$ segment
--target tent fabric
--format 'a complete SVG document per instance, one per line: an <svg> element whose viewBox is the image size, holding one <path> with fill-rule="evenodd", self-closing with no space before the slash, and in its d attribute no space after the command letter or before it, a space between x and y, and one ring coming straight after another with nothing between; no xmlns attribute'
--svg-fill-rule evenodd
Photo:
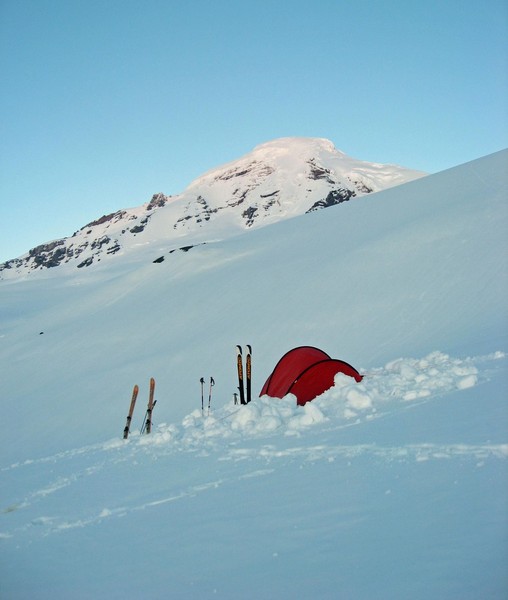
<svg viewBox="0 0 508 600"><path fill-rule="evenodd" d="M272 373L264 385L260 395L267 395L271 397L281 398L288 393L289 388L301 373L310 366L320 361L331 358L328 354L317 348L309 346L303 346L292 349L288 352L280 359Z"/></svg>
<svg viewBox="0 0 508 600"><path fill-rule="evenodd" d="M342 373L354 378L357 382L361 381L362 377L352 366L345 362L340 360L329 359L324 361L319 362L309 367L302 373L298 377L287 392L296 396L298 405L303 405L312 400L329 389L334 386L334 378L337 373Z"/></svg>
<svg viewBox="0 0 508 600"><path fill-rule="evenodd" d="M260 394L278 398L282 398L289 393L296 396L298 405L303 405L312 400L333 386L336 373L342 373L353 378L359 383L363 378L357 370L345 361L330 358L329 355L315 347L303 346L294 349L285 354L277 364L274 370L265 383Z"/></svg>

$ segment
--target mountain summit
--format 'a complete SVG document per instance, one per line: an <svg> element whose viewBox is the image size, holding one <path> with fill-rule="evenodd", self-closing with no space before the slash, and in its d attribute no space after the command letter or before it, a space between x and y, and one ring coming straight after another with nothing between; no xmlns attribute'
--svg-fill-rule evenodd
<svg viewBox="0 0 508 600"><path fill-rule="evenodd" d="M241 158L211 170L194 180L180 195L170 196L155 194L150 201L139 207L121 210L101 217L86 225L71 236L37 246L24 255L0 265L0 278L15 277L32 271L67 265L73 268L88 267L112 256L129 253L140 246L150 244L158 253L176 248L180 245L226 238L250 228L263 226L288 218L344 202L350 199L398 185L422 177L424 173L398 166L373 163L357 160L336 149L331 141L320 138L287 137L278 139L259 145Z"/></svg>

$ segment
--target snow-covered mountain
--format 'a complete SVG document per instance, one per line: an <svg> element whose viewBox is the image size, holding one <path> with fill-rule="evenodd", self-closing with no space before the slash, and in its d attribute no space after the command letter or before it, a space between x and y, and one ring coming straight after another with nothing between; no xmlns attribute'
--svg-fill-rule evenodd
<svg viewBox="0 0 508 600"><path fill-rule="evenodd" d="M0 278L15 277L32 271L67 265L73 268L82 268L138 249L140 245L150 244L154 249L154 260L156 255L183 245L229 237L247 229L259 227L301 214L327 207L413 180L425 174L417 171L393 165L383 165L356 160L335 149L329 140L316 138L282 138L261 145L239 159L210 171L193 181L182 194L175 196L155 194L149 202L137 208L125 209L101 217L86 225L67 238L56 240L37 246L24 255L0 265Z"/></svg>
<svg viewBox="0 0 508 600"><path fill-rule="evenodd" d="M210 599L345 600L506 599L508 552L508 401L508 246L508 150L356 200L171 254L154 264L152 244L139 246L128 261L102 261L100 268L49 270L0 283L0 597L12 600ZM360 384L338 375L331 390L301 408L290 395L283 400L257 396L248 406L234 406L232 397L237 388L235 344L253 345L253 390L258 393L280 357L293 346L312 345L355 366L364 376ZM140 436L151 376L156 380L153 434ZM141 387L128 441L121 439L134 383ZM200 377L215 379L210 413L201 411Z"/></svg>

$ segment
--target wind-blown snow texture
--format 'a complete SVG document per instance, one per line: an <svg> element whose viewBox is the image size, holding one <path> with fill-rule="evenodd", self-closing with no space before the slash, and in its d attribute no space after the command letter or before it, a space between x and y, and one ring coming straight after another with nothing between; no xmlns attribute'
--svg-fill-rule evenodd
<svg viewBox="0 0 508 600"><path fill-rule="evenodd" d="M0 596L7 598L242 598L449 599L506 598L507 589L508 529L507 342L507 151L401 186L233 237L162 255L165 260L155 264L150 244L91 270L45 270L25 278L1 282L0 364L2 385L0 531ZM254 389L258 391L280 357L293 346L309 343L351 363L366 376L360 384L338 375L334 387L313 402L299 408L291 396L281 400L257 398L246 408L232 404L236 373L234 346L249 342L254 348ZM154 434L139 436L151 375L157 380ZM199 378L215 378L211 415L201 415ZM133 384L141 386L130 439L121 439Z"/></svg>

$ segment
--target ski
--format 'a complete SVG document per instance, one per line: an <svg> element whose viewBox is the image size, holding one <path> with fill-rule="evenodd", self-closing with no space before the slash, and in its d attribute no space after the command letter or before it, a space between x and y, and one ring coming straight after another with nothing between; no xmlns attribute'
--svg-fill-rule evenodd
<svg viewBox="0 0 508 600"><path fill-rule="evenodd" d="M126 423L123 434L123 439L127 439L130 431L130 426L135 406L139 390L138 385L134 385L131 400L129 411Z"/></svg>
<svg viewBox="0 0 508 600"><path fill-rule="evenodd" d="M150 387L148 404L146 414L145 412L145 417L140 433L146 432L146 434L151 433L152 419L152 414L153 408L157 402L154 399L155 381L153 377L150 380Z"/></svg>
<svg viewBox="0 0 508 600"><path fill-rule="evenodd" d="M252 354L252 347L249 345L247 345L246 364L246 402L249 403L251 402L251 376Z"/></svg>
<svg viewBox="0 0 508 600"><path fill-rule="evenodd" d="M246 404L245 397L244 385L243 368L242 347L239 345L236 346L237 356L237 364L238 382L238 386L240 397L240 404L242 405Z"/></svg>

